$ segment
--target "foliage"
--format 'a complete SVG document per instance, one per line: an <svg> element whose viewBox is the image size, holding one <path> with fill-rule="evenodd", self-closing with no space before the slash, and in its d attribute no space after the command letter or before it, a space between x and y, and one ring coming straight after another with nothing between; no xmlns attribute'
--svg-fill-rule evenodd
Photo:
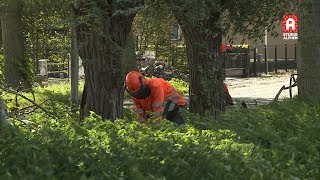
<svg viewBox="0 0 320 180"><path fill-rule="evenodd" d="M225 113L219 122L213 121L209 118L202 118L196 115L184 113L188 123L184 126L178 127L167 121L151 121L146 125L139 124L134 120L135 116L133 111L126 109L124 119L120 119L115 122L102 121L100 116L93 113L80 126L77 122L77 115L67 113L69 93L66 92L67 84L36 89L38 101L51 97L55 97L55 109L61 117L60 119L53 118L40 111L25 116L32 124L24 124L16 119L11 119L11 125L7 127L0 127L0 150L0 179L177 179L311 179L316 179L320 177L319 165L320 159L319 155L320 141L319 135L320 106L319 102L303 101L296 99L275 104L270 107L259 107L249 110L236 106ZM44 104L46 108L53 109L50 104ZM26 106L27 102L20 105Z"/></svg>
<svg viewBox="0 0 320 180"><path fill-rule="evenodd" d="M282 15L289 12L293 12L297 6L298 1L284 0L271 0L267 1L263 0L254 0L256 1L248 0L239 1L233 0L226 1L214 0L189 0L185 1L177 0L164 0L180 22L190 27L202 27L208 34L215 35L221 34L226 35L231 39L233 35L240 34L245 35L250 39L259 37L262 38L266 28L275 35L274 29L279 19L282 19ZM220 29L220 31L216 31Z"/></svg>
<svg viewBox="0 0 320 180"><path fill-rule="evenodd" d="M146 6L145 10L137 14L133 22L133 32L136 39L136 50L142 52L149 50L155 51L156 59L163 60L167 62L171 62L177 67L181 68L185 67L187 61L186 56L186 50L185 46L182 46L183 42L179 41L171 41L171 32L172 26L178 24L172 13L168 9L165 4L160 1L145 1Z"/></svg>
<svg viewBox="0 0 320 180"><path fill-rule="evenodd" d="M179 79L174 78L172 79L168 82L180 92L178 93L184 94L188 94L189 92L189 85L188 83L184 81Z"/></svg>
<svg viewBox="0 0 320 180"><path fill-rule="evenodd" d="M189 71L187 64L188 60L187 57L187 53L186 46L184 45L180 45L183 43L181 42L171 42L173 43L172 48L171 46L168 50L168 47L165 47L159 46L160 53L159 51L158 55L159 53L159 58L171 63L172 66L178 69L182 72L188 75Z"/></svg>
<svg viewBox="0 0 320 180"><path fill-rule="evenodd" d="M24 6L24 14L23 19L26 35L27 50L29 57L34 59L39 58L36 60L43 59L48 59L54 62L61 62L65 61L68 52L70 47L70 34L68 25L68 21L71 7L69 1L65 0L58 0L54 1L48 0L26 0Z"/></svg>
<svg viewBox="0 0 320 180"><path fill-rule="evenodd" d="M27 83L30 84L29 81L33 79L34 72L39 72L33 68L37 68L37 64L36 61L40 59L48 59L54 62L62 62L66 60L69 50L69 46L70 37L67 20L69 16L69 12L70 6L68 0L58 0L54 1L48 0L23 0L23 30L25 38L26 50L26 64L22 65L21 66L20 70L24 78L27 79ZM7 0L0 1L0 9L2 9L7 5ZM2 39L0 42L2 43Z"/></svg>
<svg viewBox="0 0 320 180"><path fill-rule="evenodd" d="M230 40L234 35L239 34L246 36L250 39L262 37L265 30L274 30L275 24L288 8L292 4L297 4L289 0L271 0L267 1L263 0L224 1L218 0L163 0L176 17L184 33L185 43L186 41L190 78L190 105L190 111L198 113L202 115L211 114L216 117L219 117L219 113L222 108L223 99L222 94L222 83L224 79L224 74L221 51L222 36L227 36Z"/></svg>
<svg viewBox="0 0 320 180"><path fill-rule="evenodd" d="M133 25L133 31L134 35L138 38L137 42L138 49L136 50L142 51L147 50L148 46L153 45L154 50L156 50L157 46L162 45L170 46L171 28L174 23L176 23L175 19L172 14L164 5L164 4L159 1L145 0L146 7L144 10L137 14L134 20Z"/></svg>

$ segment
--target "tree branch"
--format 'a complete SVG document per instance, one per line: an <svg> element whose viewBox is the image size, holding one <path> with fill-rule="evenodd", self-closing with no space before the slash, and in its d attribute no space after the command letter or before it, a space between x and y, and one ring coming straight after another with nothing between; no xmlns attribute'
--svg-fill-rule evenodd
<svg viewBox="0 0 320 180"><path fill-rule="evenodd" d="M21 97L26 100L30 102L43 111L48 114L55 118L60 116L58 116L58 115L45 109L45 108L39 105L39 104L25 96L21 94L7 88L1 87L0 88L1 89L4 91L8 93L15 94L17 96Z"/></svg>

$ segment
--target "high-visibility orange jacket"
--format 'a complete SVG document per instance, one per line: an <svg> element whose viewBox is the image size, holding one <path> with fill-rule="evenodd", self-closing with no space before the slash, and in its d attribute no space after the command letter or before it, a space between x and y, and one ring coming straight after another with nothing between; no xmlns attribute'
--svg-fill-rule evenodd
<svg viewBox="0 0 320 180"><path fill-rule="evenodd" d="M227 85L224 83L223 84L223 92L225 93L229 93Z"/></svg>
<svg viewBox="0 0 320 180"><path fill-rule="evenodd" d="M234 105L233 100L230 94L229 93L227 85L224 83L223 84L223 90L224 94L225 102L227 105Z"/></svg>
<svg viewBox="0 0 320 180"><path fill-rule="evenodd" d="M169 100L170 101L171 101L170 107L177 106L182 106L186 105L186 101L183 96L179 94L177 90L169 83L163 79L161 78L154 78L150 79L145 79L145 85L149 87L151 91L150 95L146 98L145 99L141 99L133 98L137 114L138 120L141 124L142 123L146 122L147 118L147 116L146 111L150 111L154 112L156 117L161 119L163 118L164 110ZM172 110L169 107L168 111Z"/></svg>

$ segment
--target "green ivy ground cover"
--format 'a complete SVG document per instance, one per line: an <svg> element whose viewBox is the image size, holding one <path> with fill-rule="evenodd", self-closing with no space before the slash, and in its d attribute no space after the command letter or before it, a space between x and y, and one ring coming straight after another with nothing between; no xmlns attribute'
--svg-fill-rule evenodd
<svg viewBox="0 0 320 180"><path fill-rule="evenodd" d="M178 127L167 121L152 121L146 125L140 125L134 121L134 112L129 109L125 109L125 118L116 122L104 121L98 116L93 114L80 126L77 121L77 114L68 113L69 97L68 88L61 85L37 89L36 98L39 103L49 97L53 98L57 101L53 108L50 102L42 104L49 110L56 112L61 118L55 119L39 110L24 117L33 124L24 124L17 120L10 119L10 125L0 127L0 179L198 179L320 179L319 169L320 165L320 103L303 101L296 99L276 104L270 107L257 107L249 110L236 106L228 109L218 122L208 118L201 118L195 115L184 112L187 122L186 126ZM14 110L12 97L5 96L9 110ZM29 104L24 101L20 100L20 109Z"/></svg>

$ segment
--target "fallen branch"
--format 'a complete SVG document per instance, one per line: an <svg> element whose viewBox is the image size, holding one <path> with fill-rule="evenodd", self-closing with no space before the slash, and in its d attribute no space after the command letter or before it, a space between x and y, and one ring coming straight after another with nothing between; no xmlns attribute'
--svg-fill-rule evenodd
<svg viewBox="0 0 320 180"><path fill-rule="evenodd" d="M45 112L46 113L50 115L52 115L50 116L54 118L58 117L58 115L49 111L48 110L44 108L40 105L34 101L23 95L14 91L15 90L7 89L9 88L0 87L0 89L2 89L4 91L15 95L21 97L26 100L30 102L38 108Z"/></svg>
<svg viewBox="0 0 320 180"><path fill-rule="evenodd" d="M8 117L10 117L14 115L19 115L21 111L23 115L24 114L29 114L34 112L38 109L36 105L33 104L33 105L25 107L21 109L17 109L17 110L9 114L8 113ZM50 100L52 99L48 99L39 104L37 105L41 105L40 106ZM28 111L26 110L30 109L33 108L32 110Z"/></svg>
<svg viewBox="0 0 320 180"><path fill-rule="evenodd" d="M273 100L273 101L268 104L269 105L273 103L278 101L279 97L283 90L285 90L289 89L290 97L291 99L292 97L292 88L297 86L297 82L295 76L296 75L298 74L292 74L290 78L290 85L288 87L284 86L281 87L281 88ZM293 85L292 83L293 81Z"/></svg>
<svg viewBox="0 0 320 180"><path fill-rule="evenodd" d="M30 91L32 93L33 99L35 102L35 97L33 88L28 87L28 88L23 89L23 83L20 82L17 89L16 88L16 93L27 91ZM17 108L19 106L18 101L18 95L15 95L15 100Z"/></svg>

